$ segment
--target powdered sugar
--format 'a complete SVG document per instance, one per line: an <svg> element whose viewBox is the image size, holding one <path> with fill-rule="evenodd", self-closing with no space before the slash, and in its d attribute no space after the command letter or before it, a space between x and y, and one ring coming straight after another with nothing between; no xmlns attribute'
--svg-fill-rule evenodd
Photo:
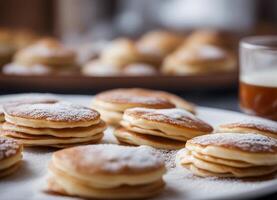
<svg viewBox="0 0 277 200"><path fill-rule="evenodd" d="M28 103L29 102L14 104L10 104L4 105L4 112L11 116L24 117L35 119L43 119L51 121L64 121L73 122L84 121L95 120L101 116L98 112L86 107L80 105L74 104L67 102L63 102L59 102L37 103L36 102Z"/></svg>
<svg viewBox="0 0 277 200"><path fill-rule="evenodd" d="M130 108L132 109L127 109L124 114L132 116L133 114L135 117L142 118L148 120L162 122L180 126L188 128L193 129L211 132L213 130L212 127L196 117L196 116L183 109L178 108L164 109L158 109L138 108ZM124 115L123 118L125 119Z"/></svg>
<svg viewBox="0 0 277 200"><path fill-rule="evenodd" d="M118 89L114 90L101 93L95 97L98 99L102 101L112 102L113 103L126 104L130 103L131 104L138 104L138 106L147 106L155 108L170 108L175 106L166 99L161 97L151 96L149 92L147 94L142 91L138 89Z"/></svg>
<svg viewBox="0 0 277 200"><path fill-rule="evenodd" d="M56 156L62 158L66 157L66 159L73 160L73 162L69 162L71 166L77 165L82 169L86 168L89 172L87 173L93 173L99 169L107 173L115 173L135 171L141 171L157 169L164 165L162 158L158 158L154 150L150 147L144 146L136 147L132 147L122 146L111 144L102 144L98 145L92 145L77 147L73 149L64 150L64 152L57 152L61 155ZM75 157L78 157L78 162L75 162ZM72 158L72 153L74 155Z"/></svg>
<svg viewBox="0 0 277 200"><path fill-rule="evenodd" d="M12 156L13 156L19 151L20 147L19 143L14 140L6 138L4 138L0 137L0 160L11 157Z"/></svg>
<svg viewBox="0 0 277 200"><path fill-rule="evenodd" d="M255 130L270 132L270 133L277 134L277 123L272 121L273 122L271 122L267 120L244 120L242 121L236 122L228 124L224 124L219 127L230 128L241 128L239 127L245 128L249 128Z"/></svg>
<svg viewBox="0 0 277 200"><path fill-rule="evenodd" d="M219 133L217 134L213 134L196 137L190 140L189 142L193 144L197 144L206 146L209 145L221 146L229 148L235 148L239 149L243 151L257 153L277 153L277 140L272 138L257 134L248 133L250 134L228 133Z"/></svg>

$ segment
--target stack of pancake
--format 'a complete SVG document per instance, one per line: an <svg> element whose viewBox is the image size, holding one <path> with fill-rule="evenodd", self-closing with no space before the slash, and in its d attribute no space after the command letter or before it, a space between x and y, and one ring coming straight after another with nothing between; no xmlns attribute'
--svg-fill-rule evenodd
<svg viewBox="0 0 277 200"><path fill-rule="evenodd" d="M55 101L34 102L21 101L23 102L15 102L7 104L3 106L6 120L2 126L1 135L7 137L13 138L27 146L48 146L62 148L82 144L88 144L95 143L101 140L103 136L103 132L106 127L105 123L100 118L100 114L96 111L89 108L73 104L67 102Z"/></svg>
<svg viewBox="0 0 277 200"><path fill-rule="evenodd" d="M23 147L21 144L14 140L8 138L4 138L0 137L0 177L3 177L11 174L18 169L20 165L20 161L22 160L22 153Z"/></svg>
<svg viewBox="0 0 277 200"><path fill-rule="evenodd" d="M173 94L162 91L153 90L137 88L123 89L116 89L103 92L95 96L92 103L92 108L100 112L102 117L108 124L113 125L118 125L122 118L124 111L129 108L140 107L150 108L157 109L161 109L179 107L187 110L190 112L195 113L195 106L189 102L188 102L181 98Z"/></svg>
<svg viewBox="0 0 277 200"><path fill-rule="evenodd" d="M253 133L260 134L277 139L277 123L266 120L268 121L260 121L254 120L256 121L250 120L245 120L243 121L242 121L230 123L220 125L217 129L217 132L222 133L226 132L239 133Z"/></svg>
<svg viewBox="0 0 277 200"><path fill-rule="evenodd" d="M77 64L76 55L75 51L69 49L63 45L57 40L52 38L42 38L31 45L18 51L15 55L12 63L8 64L3 67L3 73L6 74L29 75L38 75L61 74L66 74L78 71Z"/></svg>
<svg viewBox="0 0 277 200"><path fill-rule="evenodd" d="M187 142L186 147L178 152L176 158L177 165L189 169L193 174L204 177L214 176L217 177L257 177L267 175L277 171L277 140L263 135L250 133L246 134L240 133L218 133L196 137L188 141Z"/></svg>
<svg viewBox="0 0 277 200"><path fill-rule="evenodd" d="M182 109L177 108L167 109L160 109L138 108L132 108L125 110L122 121L120 123L123 128L119 128L115 130L114 135L120 142L129 144L134 145L148 145L156 148L165 149L179 149L185 146L187 140L196 136L212 133L213 129L211 126L199 119L192 114Z"/></svg>
<svg viewBox="0 0 277 200"><path fill-rule="evenodd" d="M146 198L154 196L161 192L164 187L164 183L162 179L163 174L166 172L164 163L161 159L157 158L152 148L146 147L127 147L116 145L107 144L103 145L91 145L75 147L62 150L55 152L52 156L52 160L49 166L49 170L51 175L48 181L47 191L54 192L63 195L77 196L85 198L108 199L133 199Z"/></svg>

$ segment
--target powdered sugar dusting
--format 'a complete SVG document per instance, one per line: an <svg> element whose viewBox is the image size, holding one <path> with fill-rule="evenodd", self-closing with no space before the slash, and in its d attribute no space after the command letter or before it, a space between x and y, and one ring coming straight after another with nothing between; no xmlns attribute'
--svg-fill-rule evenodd
<svg viewBox="0 0 277 200"><path fill-rule="evenodd" d="M138 108L130 108L132 109L127 109L125 112L126 115L134 115L142 118L148 120L162 122L168 123L192 129L205 131L210 132L214 129L212 127L196 117L196 116L183 109L178 108L164 109L158 109Z"/></svg>
<svg viewBox="0 0 277 200"><path fill-rule="evenodd" d="M228 124L224 124L219 127L230 128L238 128L236 127L248 128L260 131L264 131L269 132L275 134L277 134L277 123L272 121L272 122L268 120L245 120L241 121Z"/></svg>
<svg viewBox="0 0 277 200"><path fill-rule="evenodd" d="M189 143L203 145L205 146L210 145L220 146L230 148L235 148L239 149L243 151L257 153L261 152L268 153L277 153L277 140L273 138L267 137L259 134L255 134L249 133L250 134L228 133L217 133L219 134L214 134L199 136L189 140Z"/></svg>
<svg viewBox="0 0 277 200"><path fill-rule="evenodd" d="M162 158L157 157L155 152L153 148L147 146L133 147L123 146L111 144L101 144L95 145L82 146L71 149L65 150L64 152L60 152L61 156L59 157L64 157L62 154L67 154L66 152L69 152L66 159L74 160L78 156L78 162L69 162L71 166L78 165L76 168L86 168L87 173L93 173L97 170L103 171L106 173L116 173L134 171L141 171L157 169L163 167L164 163ZM72 156L73 153L76 156Z"/></svg>
<svg viewBox="0 0 277 200"><path fill-rule="evenodd" d="M0 160L7 158L8 158L15 155L19 150L20 148L20 144L14 140L6 138L0 137Z"/></svg>
<svg viewBox="0 0 277 200"><path fill-rule="evenodd" d="M24 102L26 103L10 104L4 105L4 112L11 116L24 117L35 119L43 119L51 121L67 121L72 122L85 121L94 120L100 117L100 114L96 111L86 107L80 105L74 104L67 102L63 102L58 102L37 103L31 102L33 103Z"/></svg>
<svg viewBox="0 0 277 200"><path fill-rule="evenodd" d="M125 104L126 103L137 104L145 106L151 106L154 108L158 107L159 108L170 108L175 107L174 105L170 103L167 99L161 97L153 96L149 95L151 94L146 94L137 90L119 89L120 90L116 90L104 92L98 95L96 95L96 98L102 100L100 101L105 101L115 103Z"/></svg>

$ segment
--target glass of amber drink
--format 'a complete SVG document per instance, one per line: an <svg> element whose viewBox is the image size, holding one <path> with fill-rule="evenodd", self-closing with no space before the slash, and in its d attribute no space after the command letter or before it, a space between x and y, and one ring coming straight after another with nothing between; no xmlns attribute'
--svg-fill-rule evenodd
<svg viewBox="0 0 277 200"><path fill-rule="evenodd" d="M259 116L277 121L277 36L255 36L243 39L240 43L240 88L239 94L240 98L240 106L242 110L246 113Z"/></svg>

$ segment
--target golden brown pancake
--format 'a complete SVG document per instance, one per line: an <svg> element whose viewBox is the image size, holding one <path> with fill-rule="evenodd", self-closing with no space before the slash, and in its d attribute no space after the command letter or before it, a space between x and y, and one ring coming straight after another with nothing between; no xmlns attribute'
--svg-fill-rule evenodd
<svg viewBox="0 0 277 200"><path fill-rule="evenodd" d="M3 123L2 128L3 130L10 131L19 132L31 135L38 136L45 135L54 136L60 138L64 138L73 137L77 138L84 137L92 136L99 133L104 131L106 129L106 125L104 121L100 121L100 123L98 124L87 127L66 128L62 129L41 128L35 128L20 126L7 122Z"/></svg>
<svg viewBox="0 0 277 200"><path fill-rule="evenodd" d="M43 135L36 136L34 135L27 134L20 132L11 131L1 130L1 136L3 136L11 138L16 140L21 143L25 146L53 146L66 144L66 145L70 144L71 145L82 143L88 143L86 142L93 143L98 143L103 137L103 133L101 132L98 133L90 136L84 137L72 137L62 138L53 136Z"/></svg>
<svg viewBox="0 0 277 200"><path fill-rule="evenodd" d="M86 127L100 123L100 114L96 111L86 107L65 102L59 102L37 103L32 103L22 102L24 103L8 104L4 106L5 118L6 121L17 125L36 128L67 128L82 127Z"/></svg>
<svg viewBox="0 0 277 200"><path fill-rule="evenodd" d="M267 175L277 171L277 140L263 135L250 133L246 134L238 133L218 133L214 134L196 137L188 141L185 148L181 150L177 153L176 160L177 165L188 169L196 175L205 177L209 176L228 177L254 177Z"/></svg>
<svg viewBox="0 0 277 200"><path fill-rule="evenodd" d="M183 42L184 38L178 34L164 31L151 31L142 36L137 42L137 47L142 57L143 61L157 66L159 67L164 57L170 53L174 50Z"/></svg>
<svg viewBox="0 0 277 200"><path fill-rule="evenodd" d="M139 53L135 45L135 44L132 40L125 38L120 38L113 41L102 50L100 54L100 60L101 60L108 64L109 63L113 65L115 64L122 67L135 62L139 62L141 58Z"/></svg>
<svg viewBox="0 0 277 200"><path fill-rule="evenodd" d="M137 133L133 131L130 131L124 128L119 128L114 131L114 134L117 139L118 140L123 143L137 146L144 145L145 145L160 149L166 149L173 150L182 148L185 146L185 142L169 139L162 137L160 137L149 135Z"/></svg>
<svg viewBox="0 0 277 200"><path fill-rule="evenodd" d="M160 131L166 134L168 138L176 139L180 140L183 136L185 142L187 138L191 138L200 135L208 134L212 132L213 128L208 124L198 118L192 114L182 109L175 108L169 109L159 109L137 108L126 109L123 116L123 122L127 122L126 128L128 129L129 125L141 128L146 130L150 130L149 135L155 133L152 131ZM124 126L125 126L125 123L120 123ZM157 136L162 136L161 134Z"/></svg>
<svg viewBox="0 0 277 200"><path fill-rule="evenodd" d="M7 138L3 137L0 137L0 177L2 177L10 174L14 172L18 168L19 164L22 159L22 155L23 145L18 142L12 139Z"/></svg>
<svg viewBox="0 0 277 200"><path fill-rule="evenodd" d="M105 144L103 145L89 145L70 148L55 152L52 157L52 161L48 168L52 176L48 183L48 191L53 192L57 192L64 195L70 195L90 198L111 199L138 198L144 198L156 195L163 189L164 185L162 180L162 176L165 172L164 162L156 156L155 151L149 147L126 147L117 145Z"/></svg>
<svg viewBox="0 0 277 200"><path fill-rule="evenodd" d="M262 121L240 121L242 122L237 122L225 124L220 125L217 129L217 132L223 132L242 133L253 133L260 134L277 139L277 127L276 123L272 122L273 123Z"/></svg>
<svg viewBox="0 0 277 200"><path fill-rule="evenodd" d="M188 75L208 73L218 72L231 71L235 70L236 64L236 60L233 54L220 47L209 45L202 45L204 46L189 47L185 46L181 47L171 54L165 58L162 68L162 72L166 74L173 75Z"/></svg>
<svg viewBox="0 0 277 200"><path fill-rule="evenodd" d="M76 56L75 52L65 47L58 41L54 39L50 38L45 38L38 41L32 45L22 49L15 55L15 60L14 58L15 63L16 63L29 66L37 64L45 65L53 67L69 67L76 66Z"/></svg>

